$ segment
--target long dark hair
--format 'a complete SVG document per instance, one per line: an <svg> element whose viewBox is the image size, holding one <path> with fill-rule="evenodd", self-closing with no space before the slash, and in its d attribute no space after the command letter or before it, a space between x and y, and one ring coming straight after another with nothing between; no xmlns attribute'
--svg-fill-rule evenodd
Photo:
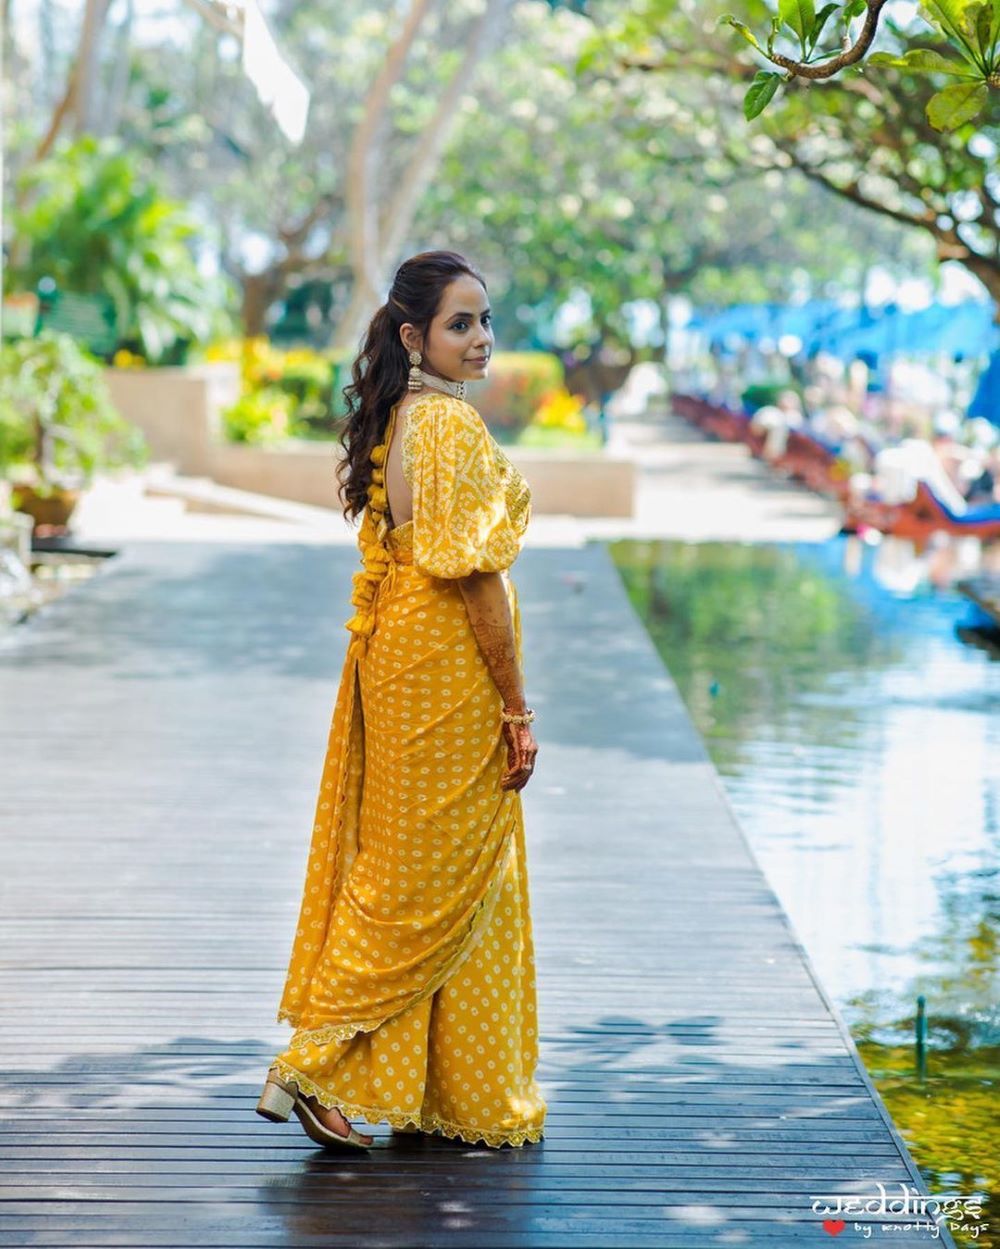
<svg viewBox="0 0 1000 1249"><path fill-rule="evenodd" d="M460 254L446 249L420 253L407 259L396 270L386 303L375 312L364 335L360 353L352 364L353 382L342 388L347 410L340 441L345 453L336 468L344 516L350 519L362 512L367 502L367 491L372 472L371 451L382 439L391 407L406 392L410 363L398 329L406 322L414 324L425 338L440 307L443 292L452 281L464 274L474 277L486 289L486 282L476 268Z"/></svg>

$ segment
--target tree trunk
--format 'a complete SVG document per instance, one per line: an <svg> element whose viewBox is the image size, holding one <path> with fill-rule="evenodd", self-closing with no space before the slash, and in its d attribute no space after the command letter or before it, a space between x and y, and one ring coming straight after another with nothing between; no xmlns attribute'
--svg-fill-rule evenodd
<svg viewBox="0 0 1000 1249"><path fill-rule="evenodd" d="M113 66L105 104L97 130L104 136L118 133L129 81L130 68L129 49L134 18L134 0L127 0L123 18L114 33Z"/></svg>
<svg viewBox="0 0 1000 1249"><path fill-rule="evenodd" d="M465 55L441 97L431 120L422 133L381 220L377 210L379 196L375 184L378 152L372 140L388 94L378 81L370 94L365 117L353 140L348 208L355 280L349 305L339 321L333 344L339 348L359 349L366 324L380 302L387 269L395 263L404 245L423 193L439 165L441 154L458 117L458 99L468 88L477 63L498 41L512 0L490 0L467 39ZM388 75L390 60L395 74L402 74L403 58L395 55L399 44L406 43L403 57L414 37L409 28L415 15L422 21L425 7L415 4L407 27L391 54L380 78Z"/></svg>
<svg viewBox="0 0 1000 1249"><path fill-rule="evenodd" d="M380 135L392 88L402 77L407 56L430 7L430 0L413 0L402 31L393 43L366 97L361 121L355 131L348 156L346 184L347 189L348 251L354 275L354 285L350 302L339 322L333 345L338 348L352 347L371 308L378 303L382 267L377 212L378 193L376 183L382 146Z"/></svg>
<svg viewBox="0 0 1000 1249"><path fill-rule="evenodd" d="M78 52L74 69L71 103L74 134L78 136L93 131L96 113L95 103L100 57L100 39L108 8L108 0L86 0Z"/></svg>
<svg viewBox="0 0 1000 1249"><path fill-rule="evenodd" d="M439 166L441 155L458 117L460 96L468 89L478 63L489 49L499 44L512 0L488 0L485 9L467 38L463 58L442 96L428 125L421 134L397 188L388 205L381 231L383 259L390 265L404 245L422 196Z"/></svg>
<svg viewBox="0 0 1000 1249"><path fill-rule="evenodd" d="M662 360L665 366L669 364L669 356L671 344L670 315L670 303L674 294L682 291L684 287L696 274L702 262L700 248L699 254L693 262L681 268L672 267L670 258L665 255L661 257L661 287L658 304L662 325L664 339L662 355ZM713 263L709 260L703 263Z"/></svg>
<svg viewBox="0 0 1000 1249"><path fill-rule="evenodd" d="M242 316L245 335L250 338L266 334L266 315L271 306L284 290L286 274L274 269L270 269L254 274L240 274L242 290Z"/></svg>

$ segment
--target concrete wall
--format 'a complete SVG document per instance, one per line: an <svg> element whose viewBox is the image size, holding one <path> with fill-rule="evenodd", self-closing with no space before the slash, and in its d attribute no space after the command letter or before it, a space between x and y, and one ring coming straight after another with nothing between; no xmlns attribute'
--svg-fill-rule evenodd
<svg viewBox="0 0 1000 1249"><path fill-rule="evenodd" d="M186 367L169 367L153 369L127 369L105 368L104 373L113 401L123 416L143 431L149 442L153 459L173 461L178 472L187 475L211 476L216 450L221 443L221 411L239 398L241 386L239 364L220 363Z"/></svg>
<svg viewBox="0 0 1000 1249"><path fill-rule="evenodd" d="M240 391L239 367L234 364L210 364L186 368L104 370L112 396L121 413L145 432L154 459L172 461L180 474L209 477L219 484L317 506L338 508L336 468L341 449L338 442L318 443L302 440L267 448L222 441L220 410L235 401ZM504 451L531 484L533 512L579 516L630 517L634 514L635 466L630 456L614 453L573 453L504 446Z"/></svg>

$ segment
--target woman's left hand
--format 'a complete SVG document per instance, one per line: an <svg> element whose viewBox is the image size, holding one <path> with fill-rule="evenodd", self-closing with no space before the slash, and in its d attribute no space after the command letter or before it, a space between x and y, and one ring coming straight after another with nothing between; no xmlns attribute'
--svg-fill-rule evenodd
<svg viewBox="0 0 1000 1249"><path fill-rule="evenodd" d="M505 721L503 725L504 735L508 745L508 771L503 775L500 788L521 791L533 773L538 746L529 724L510 723Z"/></svg>

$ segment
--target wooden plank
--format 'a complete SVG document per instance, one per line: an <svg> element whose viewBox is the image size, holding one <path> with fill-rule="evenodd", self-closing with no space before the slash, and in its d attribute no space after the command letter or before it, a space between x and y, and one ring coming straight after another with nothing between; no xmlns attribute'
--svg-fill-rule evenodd
<svg viewBox="0 0 1000 1249"><path fill-rule="evenodd" d="M787 1218L781 1224L770 1218L757 1222L720 1219L721 1226L708 1223L712 1207L695 1208L690 1219L646 1219L568 1220L557 1214L547 1218L519 1217L502 1223L495 1211L485 1210L481 1219L446 1211L432 1217L432 1204L425 1194L407 1226L393 1229L344 1219L342 1211L326 1222L336 1226L335 1236L343 1244L371 1246L375 1249L413 1249L414 1244L437 1244L458 1249L502 1249L509 1245L532 1249L607 1249L614 1246L642 1249L680 1249L753 1243L748 1237L766 1237L767 1246L815 1245L815 1224ZM55 1247L64 1245L70 1235L75 1249L104 1249L111 1246L130 1249L188 1249L200 1228L111 1230L106 1217L103 1226L81 1235L72 1226L50 1232L0 1232L0 1245ZM224 1249L271 1249L278 1243L298 1249L328 1249L331 1233L311 1230L323 1215L305 1209L298 1215L262 1220L260 1228L205 1219L201 1225L211 1245ZM892 1244L910 1249L927 1244L927 1232L887 1232Z"/></svg>
<svg viewBox="0 0 1000 1249"><path fill-rule="evenodd" d="M539 990L540 1083L550 1108L542 1144L502 1150L372 1129L379 1147L362 1156L317 1151L296 1124L268 1125L252 1113L269 1058L286 1043L288 1028L272 1023L301 882L318 772L346 634L341 627L356 555L352 548L131 543L99 575L31 619L16 647L0 652L0 756L17 761L0 798L5 833L0 1017L0 1245L164 1247L404 1246L554 1249L814 1245L823 1236L814 1196L874 1192L875 1182L926 1191L846 1032L739 831L706 752L602 548L525 551L516 569L524 617L528 687L539 713L539 770L524 793ZM583 574L579 593L562 580L567 566ZM917 1245L917 1233L892 1232L893 1246Z"/></svg>

